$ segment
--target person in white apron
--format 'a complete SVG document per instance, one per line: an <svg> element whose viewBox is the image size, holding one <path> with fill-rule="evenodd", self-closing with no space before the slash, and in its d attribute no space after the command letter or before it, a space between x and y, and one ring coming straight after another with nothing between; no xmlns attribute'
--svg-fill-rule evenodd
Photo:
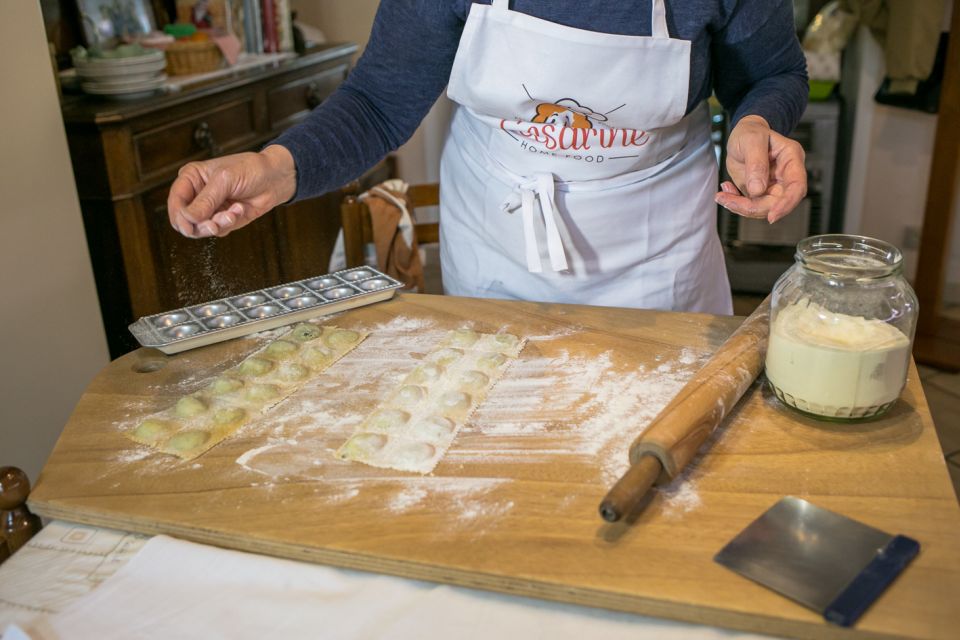
<svg viewBox="0 0 960 640"><path fill-rule="evenodd" d="M561 26L510 10L507 0L493 0L492 4L472 6L450 76L448 95L458 105L441 163L441 256L445 291L454 295L578 303L587 300L596 305L732 313L731 295L716 226L717 161L710 137L709 111L705 103L686 116L691 43L669 37L663 0L653 0L652 37L610 35Z"/></svg>
<svg viewBox="0 0 960 640"><path fill-rule="evenodd" d="M445 291L454 295L731 314L731 294L716 226L716 201L733 210L759 206L727 182L717 197L718 168L710 134L709 109L704 101L690 109L691 41L670 37L664 0L651 0L651 36L619 35L570 27L512 10L508 0L492 0L491 4L470 3L450 72L447 93L458 106L441 162L441 259ZM222 235L267 210L266 204L242 205L231 201L231 187L218 184L216 159L184 173L170 192L171 223L185 235ZM287 184L261 201L275 205L293 196L291 155L276 145L265 148L262 158L227 162L233 175L253 177L245 181ZM794 192L787 200L798 201L806 187L801 151L793 150ZM187 212L189 200L203 191L224 203L204 213Z"/></svg>

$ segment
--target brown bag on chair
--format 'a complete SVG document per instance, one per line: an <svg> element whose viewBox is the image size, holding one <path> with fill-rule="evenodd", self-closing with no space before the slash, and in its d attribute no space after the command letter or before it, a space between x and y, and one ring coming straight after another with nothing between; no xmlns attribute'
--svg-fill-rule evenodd
<svg viewBox="0 0 960 640"><path fill-rule="evenodd" d="M411 242L408 246L400 227L403 212L400 206L401 202L411 216L411 225L413 213L405 194L390 190L380 185L364 194L363 199L369 210L374 243L376 251L378 269L405 284L405 291L424 291L424 273L415 233L410 229Z"/></svg>

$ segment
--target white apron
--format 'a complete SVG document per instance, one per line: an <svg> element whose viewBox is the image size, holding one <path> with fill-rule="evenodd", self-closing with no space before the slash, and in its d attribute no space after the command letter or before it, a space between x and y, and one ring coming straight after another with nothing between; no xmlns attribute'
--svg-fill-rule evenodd
<svg viewBox="0 0 960 640"><path fill-rule="evenodd" d="M717 163L711 142L708 107L703 103L685 117L689 84L690 42L669 38L663 0L652 0L652 37L612 35L567 27L509 10L508 0L493 0L492 6L472 4L452 69L447 95L459 104L441 162L441 257L445 292L456 295L694 311L729 314L733 308L716 223Z"/></svg>

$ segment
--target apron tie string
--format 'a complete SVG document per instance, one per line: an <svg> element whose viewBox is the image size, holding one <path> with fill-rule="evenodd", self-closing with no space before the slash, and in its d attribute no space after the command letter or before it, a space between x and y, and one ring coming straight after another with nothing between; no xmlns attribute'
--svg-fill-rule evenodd
<svg viewBox="0 0 960 640"><path fill-rule="evenodd" d="M537 173L523 180L515 186L514 190L500 208L508 213L521 209L524 234L525 253L528 271L532 273L542 273L539 247L534 225L534 200L538 199L546 233L547 247L552 271L566 271L569 267L564 247L556 220L555 187L554 176L550 173Z"/></svg>

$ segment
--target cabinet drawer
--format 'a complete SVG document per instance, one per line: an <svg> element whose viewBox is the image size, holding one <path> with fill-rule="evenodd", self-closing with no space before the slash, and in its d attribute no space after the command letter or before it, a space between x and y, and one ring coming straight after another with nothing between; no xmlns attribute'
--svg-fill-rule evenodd
<svg viewBox="0 0 960 640"><path fill-rule="evenodd" d="M133 139L137 169L141 180L165 171L174 170L187 161L219 155L246 146L257 137L253 96L244 98L215 107L202 113L168 123L136 134Z"/></svg>
<svg viewBox="0 0 960 640"><path fill-rule="evenodd" d="M303 118L331 94L342 82L347 74L348 65L344 64L306 77L299 78L270 89L267 96L269 124L271 131L287 127Z"/></svg>

